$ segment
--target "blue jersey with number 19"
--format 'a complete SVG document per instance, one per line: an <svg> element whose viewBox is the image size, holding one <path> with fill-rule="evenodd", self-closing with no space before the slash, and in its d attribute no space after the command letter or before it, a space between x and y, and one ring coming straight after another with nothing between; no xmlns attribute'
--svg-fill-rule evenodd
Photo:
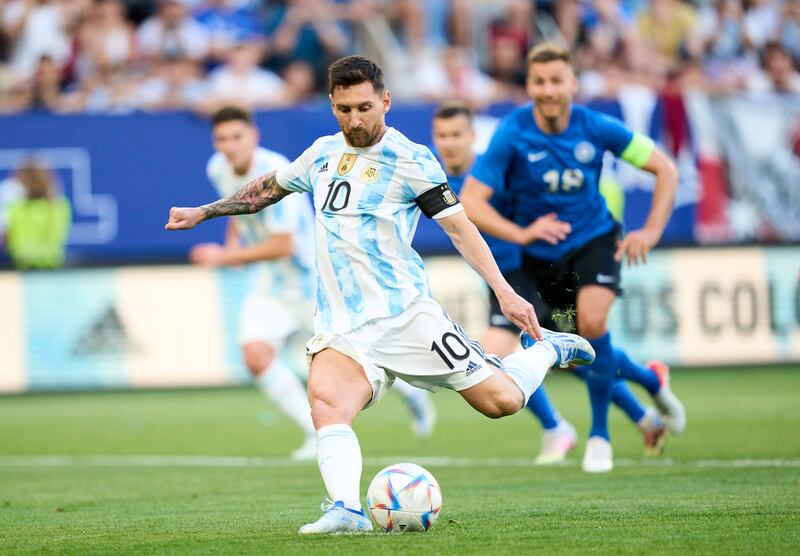
<svg viewBox="0 0 800 556"><path fill-rule="evenodd" d="M599 191L599 181L605 150L641 166L653 148L652 141L631 131L619 120L579 105L573 105L567 130L558 134L548 134L539 129L533 116L532 105L528 104L513 111L500 124L493 137L487 150L474 165L472 175L499 193L508 195L514 208L513 220L522 227L549 213L556 213L559 219L571 223L572 231L565 240L555 245L537 240L524 248L530 256L549 260L556 260L593 239L610 231L615 224Z"/></svg>
<svg viewBox="0 0 800 556"><path fill-rule="evenodd" d="M321 138L292 163L278 171L276 177L278 184L289 191L312 191L316 213L317 308L315 327L317 333L346 333L374 319L399 315L419 296L431 296L421 259L410 245L420 213L416 199L447 182L444 171L427 147L413 143L395 129L389 127L379 142L365 149L347 146L342 133ZM432 216L439 218L464 210L455 196L448 189L442 201L446 206Z"/></svg>

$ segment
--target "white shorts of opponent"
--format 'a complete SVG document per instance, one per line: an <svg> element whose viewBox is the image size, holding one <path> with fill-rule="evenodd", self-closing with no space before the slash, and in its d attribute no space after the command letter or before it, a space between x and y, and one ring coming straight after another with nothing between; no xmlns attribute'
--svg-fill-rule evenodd
<svg viewBox="0 0 800 556"><path fill-rule="evenodd" d="M315 335L307 344L309 363L314 354L330 348L349 356L363 367L372 388L372 397L368 406L380 400L393 383L395 378L400 378L414 386L434 391L444 387L459 391L469 388L492 376L491 365L499 367L500 361L495 355L485 355L479 343L469 338L460 327L451 321L440 305L430 298L418 297L401 315L373 320L358 328L344 334L326 333Z"/></svg>
<svg viewBox="0 0 800 556"><path fill-rule="evenodd" d="M259 293L249 293L244 300L240 314L239 331L239 340L241 345L253 342L260 341L265 343L276 349L281 347L291 336L304 334L304 343L313 333L314 303L309 300L293 301L279 299Z"/></svg>

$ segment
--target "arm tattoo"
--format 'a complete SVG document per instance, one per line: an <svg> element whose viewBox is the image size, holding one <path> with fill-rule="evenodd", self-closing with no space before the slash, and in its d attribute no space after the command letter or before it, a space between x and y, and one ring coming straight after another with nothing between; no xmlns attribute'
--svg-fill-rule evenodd
<svg viewBox="0 0 800 556"><path fill-rule="evenodd" d="M292 192L278 185L276 178L276 172L270 172L244 185L230 196L200 207L204 212L206 220L214 217L255 213L277 202Z"/></svg>

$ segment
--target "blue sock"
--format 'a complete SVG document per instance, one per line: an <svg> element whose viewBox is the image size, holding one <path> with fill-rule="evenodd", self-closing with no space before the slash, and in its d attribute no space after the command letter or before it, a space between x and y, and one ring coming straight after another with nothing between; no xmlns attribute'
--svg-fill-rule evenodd
<svg viewBox="0 0 800 556"><path fill-rule="evenodd" d="M612 389L617 367L613 349L610 339L611 334L607 333L600 337L588 340L596 352L595 360L590 367L587 374L587 383L591 407L592 423L589 436L599 436L609 441L608 418L609 408L612 397Z"/></svg>
<svg viewBox="0 0 800 556"><path fill-rule="evenodd" d="M651 395L655 395L660 389L660 383L657 375L652 371L633 362L625 352L617 348L614 348L618 370L618 376L632 381L644 387Z"/></svg>
<svg viewBox="0 0 800 556"><path fill-rule="evenodd" d="M626 381L620 379L616 379L613 384L612 391L612 402L616 405L636 424L643 416L645 412L645 408L641 404L630 389ZM572 372L585 381L587 380L587 374L590 368L586 366L572 367Z"/></svg>
<svg viewBox="0 0 800 556"><path fill-rule="evenodd" d="M645 415L645 409L632 392L628 384L625 380L618 379L614 381L612 389L612 400L614 404L621 408L635 425Z"/></svg>
<svg viewBox="0 0 800 556"><path fill-rule="evenodd" d="M558 423L558 419L557 414L549 399L544 385L540 385L538 389L530 396L526 406L538 419L545 430L554 429Z"/></svg>

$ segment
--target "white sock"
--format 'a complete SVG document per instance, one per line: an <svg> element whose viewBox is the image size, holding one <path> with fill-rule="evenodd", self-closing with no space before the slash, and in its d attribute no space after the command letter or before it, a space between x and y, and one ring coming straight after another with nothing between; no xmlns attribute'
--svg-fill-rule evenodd
<svg viewBox="0 0 800 556"><path fill-rule="evenodd" d="M532 394L542 383L548 370L554 365L557 360L558 354L549 342L537 342L534 346L511 354L502 359L501 368L516 384L523 393L525 405Z"/></svg>
<svg viewBox="0 0 800 556"><path fill-rule="evenodd" d="M347 509L361 510L359 489L362 467L362 460L359 442L354 432L350 426L345 424L335 424L321 427L317 432L317 443L318 465L330 499L334 501L342 501Z"/></svg>
<svg viewBox="0 0 800 556"><path fill-rule="evenodd" d="M260 388L266 397L276 405L293 421L303 430L306 435L313 435L315 431L311 417L311 412L305 387L297 375L282 362L275 360L262 374L258 380Z"/></svg>

